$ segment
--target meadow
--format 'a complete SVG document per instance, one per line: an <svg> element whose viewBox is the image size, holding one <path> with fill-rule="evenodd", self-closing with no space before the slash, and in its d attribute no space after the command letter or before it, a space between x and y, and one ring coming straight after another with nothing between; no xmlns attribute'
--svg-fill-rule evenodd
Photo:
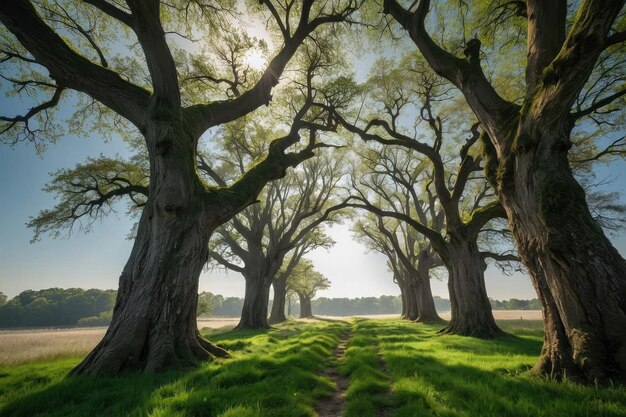
<svg viewBox="0 0 626 417"><path fill-rule="evenodd" d="M483 340L464 337L435 335L440 325L417 324L395 319L376 319L355 318L344 320L289 321L268 331L233 331L204 329L205 335L231 352L230 358L200 364L195 368L150 375L132 374L112 378L64 377L81 358L75 352L0 366L0 416L130 416L285 417L342 415L346 417L481 416L626 416L626 389L618 383L608 386L586 386L540 379L528 373L541 351L542 330L540 321L499 321L509 335L495 340Z"/></svg>

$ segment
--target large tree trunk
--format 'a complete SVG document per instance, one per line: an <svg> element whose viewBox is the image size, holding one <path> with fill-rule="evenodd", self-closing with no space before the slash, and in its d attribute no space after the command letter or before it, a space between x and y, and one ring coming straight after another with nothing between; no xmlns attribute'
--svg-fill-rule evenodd
<svg viewBox="0 0 626 417"><path fill-rule="evenodd" d="M417 316L416 321L421 322L442 322L443 320L439 316L436 310L430 283L429 267L418 262L418 275L415 284L415 291L417 310Z"/></svg>
<svg viewBox="0 0 626 417"><path fill-rule="evenodd" d="M244 275L246 284L245 287L244 302L240 321L236 328L239 329L257 329L270 328L268 321L268 312L269 294L271 285L271 281L259 274Z"/></svg>
<svg viewBox="0 0 626 417"><path fill-rule="evenodd" d="M559 151L541 145L527 152L519 154L511 168L514 185L501 187L500 198L507 212L520 255L528 269L543 306L545 329L544 345L539 363L534 368L534 372L558 378L569 377L591 382L626 377L626 262L611 244L589 212L584 191L572 175L565 150ZM564 142L552 138L535 138L534 143L557 143Z"/></svg>
<svg viewBox="0 0 626 417"><path fill-rule="evenodd" d="M448 325L440 332L446 334L454 334L484 338L492 338L502 333L496 324L491 310L491 306L486 291L484 276L485 265L481 255L475 238L463 236L463 232L450 234L449 255L448 259L444 260L448 269L448 284L451 306L451 319Z"/></svg>
<svg viewBox="0 0 626 417"><path fill-rule="evenodd" d="M188 365L198 359L206 359L211 355L226 356L226 352L202 339L197 329L196 316L198 281L203 266L207 259L209 237L215 228L217 216L209 212L204 188L195 174L194 149L187 137L176 137L171 134L162 136L161 143L168 142L167 149L150 149L151 176L149 198L143 211L132 251L119 280L119 287L111 323L103 339L81 363L72 370L70 374L115 374L128 370L154 372L180 365ZM157 137L157 132L147 132Z"/></svg>
<svg viewBox="0 0 626 417"><path fill-rule="evenodd" d="M269 324L274 324L282 322L287 320L285 315L286 293L286 286L287 276L283 277L273 280L272 286L274 291L274 295L272 307L269 320Z"/></svg>
<svg viewBox="0 0 626 417"><path fill-rule="evenodd" d="M311 301L311 299L304 294L299 293L298 296L299 296L300 304L300 318L309 318L313 317Z"/></svg>

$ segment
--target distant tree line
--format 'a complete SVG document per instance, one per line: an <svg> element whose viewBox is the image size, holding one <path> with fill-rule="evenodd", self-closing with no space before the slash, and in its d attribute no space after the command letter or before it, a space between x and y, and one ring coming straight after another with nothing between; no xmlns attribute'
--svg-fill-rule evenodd
<svg viewBox="0 0 626 417"><path fill-rule="evenodd" d="M320 297L312 301L312 306L316 315L340 316L390 314L400 314L401 308L401 296L384 295L379 297L341 298L334 298ZM236 297L229 297L225 298L221 295L211 295L211 316L218 317L239 317L244 299ZM540 301L536 299L526 300L513 298L509 300L499 300L489 299L493 310L541 310ZM449 299L433 295L436 311L441 312L450 311L451 306ZM286 307L291 315L295 315L299 309L299 303L295 302ZM270 309L273 304L270 300Z"/></svg>
<svg viewBox="0 0 626 417"><path fill-rule="evenodd" d="M115 301L115 290L108 290L72 288L67 289L51 288L37 291L31 290L25 291L8 301L5 295L0 292L0 328L40 327L59 326L105 326L110 323L112 311ZM384 295L379 297L339 298L320 297L311 302L316 315L340 316L390 314L401 314L401 296ZM240 317L244 300L238 297L226 297L208 292L199 294L198 315L217 317ZM525 300L513 298L509 300L490 300L493 310L538 310L542 307L537 299ZM450 300L434 295L435 306L438 312L450 311ZM296 315L300 307L299 302L295 301L286 306L290 315Z"/></svg>
<svg viewBox="0 0 626 417"><path fill-rule="evenodd" d="M36 327L59 326L91 326L108 325L111 319L111 312L115 302L116 290L110 290L71 288L67 289L52 288L37 291L31 290L25 291L0 306L0 328Z"/></svg>
<svg viewBox="0 0 626 417"><path fill-rule="evenodd" d="M541 304L538 299L524 300L513 298L509 300L503 300L501 301L497 300L489 299L493 310L541 310Z"/></svg>

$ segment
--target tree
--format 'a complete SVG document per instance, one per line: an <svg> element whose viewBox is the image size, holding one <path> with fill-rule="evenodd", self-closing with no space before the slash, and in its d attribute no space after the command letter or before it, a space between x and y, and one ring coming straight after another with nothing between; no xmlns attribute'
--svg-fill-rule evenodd
<svg viewBox="0 0 626 417"><path fill-rule="evenodd" d="M443 265L430 246L414 229L402 222L396 220L370 215L355 224L355 233L363 239L370 248L385 255L388 260L388 265L393 274L394 280L401 290L402 310L401 314L403 318L413 321L422 322L437 322L441 320L435 308L430 285L430 269ZM437 215L435 221L439 221L439 225L434 227L439 229L443 227L442 216ZM406 196L406 201L410 201L410 196ZM410 208L409 203L403 208ZM424 210L426 214L430 210Z"/></svg>
<svg viewBox="0 0 626 417"><path fill-rule="evenodd" d="M0 292L0 307L6 304L7 298L7 296L2 292Z"/></svg>
<svg viewBox="0 0 626 417"><path fill-rule="evenodd" d="M198 294L198 299L196 313L197 317L204 314L211 315L216 303L216 296L209 292L202 292Z"/></svg>
<svg viewBox="0 0 626 417"><path fill-rule="evenodd" d="M278 48L263 72L255 75L248 65L240 65L245 55L255 44L219 30L218 19L224 24L229 13L234 13L231 2L169 2L128 0L125 4L103 0L36 4L27 0L0 3L0 20L3 25L3 64L12 66L9 72L26 78L11 77L15 84L28 86L27 92L39 98L46 93L53 95L22 115L2 118L2 131L12 143L21 140L40 141L58 135L49 116L67 92L76 92L86 104L75 123L85 120L104 120L111 123L106 130L133 128L142 137L149 163L149 189L139 222L132 252L122 273L111 325L102 341L71 374L116 374L125 370L156 371L215 355L224 356L226 352L203 339L196 328L197 279L207 259L209 238L214 230L252 202L267 182L284 176L287 169L310 157L320 145L312 134L308 143L295 153L286 151L300 140L300 133L308 108L304 106L286 135L274 141L266 157L229 186L208 187L196 171L197 144L208 129L238 119L270 102L272 89L302 44L313 42L310 37L319 27L347 20L357 10L358 2L348 1L330 5L308 0L286 10L282 16L273 1L266 0L253 7L266 17L276 31ZM186 40L205 35L213 54L199 52L190 58L171 37L181 33ZM231 65L215 68L216 56L236 44L245 46L233 48ZM201 90L193 81L213 84ZM111 57L113 50L127 47L122 54ZM228 85L227 92L220 92L216 86ZM126 42L118 34L134 36Z"/></svg>
<svg viewBox="0 0 626 417"><path fill-rule="evenodd" d="M313 317L312 307L311 302L313 298L319 290L330 288L330 281L320 273L314 269L312 262L304 257L294 268L287 281L287 287L298 295L300 303L300 318L306 318Z"/></svg>
<svg viewBox="0 0 626 417"><path fill-rule="evenodd" d="M286 319L284 314L287 278L306 253L318 247L330 247L334 242L319 229L326 223L337 221L338 210L343 206L337 201L338 184L344 174L342 157L325 154L305 162L289 177L272 183L263 194L260 202L245 209L227 224L218 229L213 240L214 246L210 252L212 259L223 267L242 274L246 281L243 311L237 328L269 328L267 316L270 286L274 285L274 300L270 322L277 323Z"/></svg>
<svg viewBox="0 0 626 417"><path fill-rule="evenodd" d="M452 306L451 322L441 332L490 338L501 333L494 320L487 295L484 280L485 263L478 245L479 232L492 220L504 216L504 211L480 172L482 159L476 148L480 135L477 124L470 125L464 110L447 105L453 99L445 82L418 62L408 62L409 67L402 70L389 71L390 75L386 78L387 65L378 65L369 82L373 87L368 92L370 100L377 105L363 127L359 126L360 115L354 124L339 112L329 108L343 127L363 139L386 147L368 160L371 181L361 178L354 182L356 206L364 208L380 216L394 217L407 223L428 240L448 270L448 285ZM425 204L419 196L419 174L424 171L429 172L424 180L433 190L432 195L441 206L445 225L445 234L432 228L420 206ZM460 142L460 134L453 135L455 125L470 134L451 163L444 149L455 141ZM396 197L397 188L406 189L398 194L409 196L417 215L407 215L402 207L405 203ZM405 148L418 158L413 161L406 155L387 149L396 146ZM368 193L372 193L385 208L377 207L378 202L369 201ZM414 75L408 78L400 75L407 72ZM419 107L419 112L412 111L414 106Z"/></svg>
<svg viewBox="0 0 626 417"><path fill-rule="evenodd" d="M396 0L384 0L384 11L402 26L434 71L452 83L462 94L484 129L482 140L486 172L507 215L520 256L530 274L543 308L545 336L541 357L533 372L558 378L565 377L591 382L626 376L626 337L623 330L626 326L626 262L614 248L590 213L584 191L573 176L568 157L574 127L588 116L606 114L623 114L618 103L626 93L623 83L623 48L625 39L622 0L584 0L569 8L565 0L546 2L531 0L521 3L516 12L495 20L505 36L526 25L527 59L517 72L526 74L520 100L506 99L484 73L481 64L481 41L476 37L466 42L463 59L433 40L427 28L430 0L420 0L407 9ZM612 61L618 76L606 83L606 63ZM492 5L507 10L499 1ZM465 3L466 10L476 8Z"/></svg>

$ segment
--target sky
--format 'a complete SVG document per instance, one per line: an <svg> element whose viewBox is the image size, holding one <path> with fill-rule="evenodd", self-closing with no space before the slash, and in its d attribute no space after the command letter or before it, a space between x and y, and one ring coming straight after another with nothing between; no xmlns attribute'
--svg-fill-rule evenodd
<svg viewBox="0 0 626 417"><path fill-rule="evenodd" d="M32 145L21 143L13 147L0 144L0 290L11 297L26 289L41 289L50 287L117 288L119 275L130 253L132 242L126 238L132 222L125 214L124 207L95 226L89 234L75 233L68 238L54 239L45 236L38 242L31 244L32 232L24 224L41 209L51 207L54 203L53 196L41 191L51 172L61 168L74 166L88 156L125 154L129 151L121 140L113 140L107 143L96 137L80 137L68 136L51 146L41 155L37 155ZM332 284L328 290L321 291L317 296L334 297L357 297L387 295L398 295L399 291L386 267L386 257L375 253L368 253L365 247L353 240L349 222L328 230L329 235L338 243L329 250L319 249L309 255L316 268L330 279ZM518 298L522 299L535 298L535 293L528 277L521 274L506 277L496 268L490 267L486 274L486 284L489 297L497 299ZM203 273L200 279L200 290L223 294L225 296L243 296L244 280L240 275L232 272L211 271ZM618 163L605 172L617 178L612 187L625 191L626 164ZM432 279L433 294L447 298L446 282ZM612 240L622 255L626 255L626 237L624 233Z"/></svg>
<svg viewBox="0 0 626 417"><path fill-rule="evenodd" d="M71 287L117 289L118 278L131 251L132 242L126 238L133 222L126 216L123 204L116 215L111 215L98 224L87 235L77 232L66 238L54 239L44 235L40 242L30 243L33 233L24 224L40 210L54 206L54 197L40 190L49 179L49 174L61 168L70 168L87 157L124 155L129 153L126 144L117 138L107 142L92 133L83 137L65 136L39 156L31 143L21 143L11 146L0 143L0 291L11 297L24 290L57 287ZM364 246L353 240L349 222L327 230L336 245L329 250L319 249L308 255L317 269L331 280L331 288L319 292L317 296L334 297L356 297L390 295L398 295L399 291L386 267L386 258L379 254L368 252ZM504 275L496 268L490 266L486 272L486 284L489 297L497 299L521 298L526 299L537 297L529 279L525 274ZM231 296L243 297L244 281L240 274L213 270L204 272L200 279L200 290ZM626 161L599 169L598 176L615 178L610 188L626 192ZM28 106L6 98L0 93L0 115L22 114ZM357 79L364 79L373 61L372 57L359 56L360 63L356 70ZM446 282L432 279L433 295L448 298ZM622 233L612 239L622 256L626 256L626 234ZM253 56L251 64L262 64L263 57Z"/></svg>

